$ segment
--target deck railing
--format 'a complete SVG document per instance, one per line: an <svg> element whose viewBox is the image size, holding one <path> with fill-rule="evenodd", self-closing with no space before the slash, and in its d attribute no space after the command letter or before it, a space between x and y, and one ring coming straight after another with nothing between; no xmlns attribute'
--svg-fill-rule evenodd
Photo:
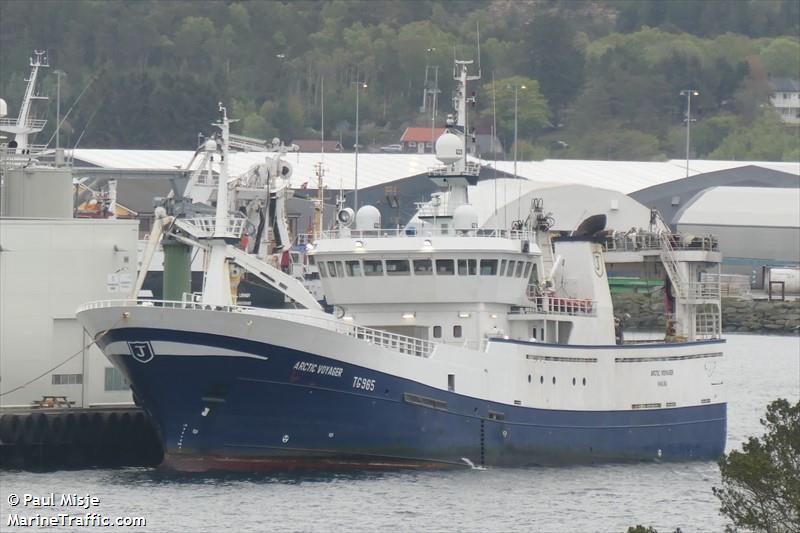
<svg viewBox="0 0 800 533"><path fill-rule="evenodd" d="M695 250L706 251L719 251L719 243L717 237L711 235L692 237L681 234L664 234L647 232L626 234L617 233L607 238L604 244L605 250L611 252L626 252L655 250L660 250L663 244L662 239L667 239L673 251Z"/></svg>
<svg viewBox="0 0 800 533"><path fill-rule="evenodd" d="M429 357L436 347L437 343L421 339L357 325L341 320L324 316L317 316L305 313L297 313L278 310L240 306L219 306L190 301L147 300L107 300L91 302L83 305L78 308L77 312L94 309L116 307L126 307L130 306L217 311L246 314L273 318L313 326L343 334L365 341L371 344L396 351L405 354L421 357Z"/></svg>
<svg viewBox="0 0 800 533"><path fill-rule="evenodd" d="M193 227L195 231L194 235L197 237L204 237L209 238L214 235L216 224L216 217L207 216L205 217L197 217L181 219L181 221ZM226 233L237 238L241 237L246 219L239 217L230 217L227 222Z"/></svg>
<svg viewBox="0 0 800 533"><path fill-rule="evenodd" d="M410 228L392 228L365 230L347 229L322 231L316 240L348 238L354 239L377 238L413 237L420 238L443 237L482 238L500 238L514 240L533 240L536 232L524 230L484 229L485 228L464 231L451 228L440 228L426 228L420 231ZM314 240L313 235L300 235L297 242L310 242Z"/></svg>
<svg viewBox="0 0 800 533"><path fill-rule="evenodd" d="M528 297L532 305L528 307L513 307L510 314L547 314L577 316L596 316L597 312L595 302L590 299L584 299L566 298L550 296L538 296L531 292L529 287Z"/></svg>

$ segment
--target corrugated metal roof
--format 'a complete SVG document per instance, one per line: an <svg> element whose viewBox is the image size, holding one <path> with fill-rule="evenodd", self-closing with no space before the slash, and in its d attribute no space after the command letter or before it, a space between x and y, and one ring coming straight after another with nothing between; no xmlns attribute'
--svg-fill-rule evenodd
<svg viewBox="0 0 800 533"><path fill-rule="evenodd" d="M532 180L560 183L576 183L614 190L628 194L645 188L687 177L685 160L671 160L663 162L639 162L576 160L554 160L517 162L517 175ZM696 160L690 162L690 176L749 165L754 165L793 174L800 175L800 162L755 162ZM497 170L513 175L514 167L513 161L497 161ZM492 161L483 161L490 166L494 166Z"/></svg>
<svg viewBox="0 0 800 533"><path fill-rule="evenodd" d="M74 154L75 166L88 164L106 168L137 169L167 169L186 168L195 152L188 151L76 149ZM306 182L309 189L316 189L315 165L323 159L325 171L324 182L329 189L354 189L355 175L355 155L351 153L318 153L290 152L283 158L292 165L291 187L299 188ZM358 161L358 189L379 185L400 179L425 173L439 163L432 154L368 154L360 153ZM229 171L232 176L243 173L253 165L260 163L275 154L259 152L231 152L229 156Z"/></svg>
<svg viewBox="0 0 800 533"><path fill-rule="evenodd" d="M619 191L626 194L685 177L685 161L645 162L570 160L551 159L542 161L519 161L516 174L530 180L563 184L579 184ZM194 154L190 151L76 149L74 156L77 165L88 164L106 168L139 169L166 169L185 168ZM426 173L428 169L440 164L432 154L374 154L360 153L359 158L359 189L391 182L400 179ZM351 153L324 153L324 166L326 170L325 182L330 189L353 189L355 173L355 156ZM752 162L695 160L690 162L690 176L749 165L755 165L800 176L800 162ZM292 187L298 188L307 181L309 189L317 188L314 167L322 158L321 153L288 153L284 158L293 165ZM234 152L230 154L230 171L232 175L241 173L271 154ZM497 170L513 175L513 161L497 161ZM493 161L482 161L486 166L493 167Z"/></svg>
<svg viewBox="0 0 800 533"><path fill-rule="evenodd" d="M738 226L800 227L800 189L794 188L760 187L713 187L701 193L676 216L676 224Z"/></svg>

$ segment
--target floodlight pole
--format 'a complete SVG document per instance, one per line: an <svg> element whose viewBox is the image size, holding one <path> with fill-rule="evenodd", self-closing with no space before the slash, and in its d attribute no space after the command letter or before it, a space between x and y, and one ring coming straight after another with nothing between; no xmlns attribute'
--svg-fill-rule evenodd
<svg viewBox="0 0 800 533"><path fill-rule="evenodd" d="M680 96L687 96L686 125L686 177L689 178L690 141L691 108L691 96L698 96L700 93L696 90L690 89L680 91Z"/></svg>

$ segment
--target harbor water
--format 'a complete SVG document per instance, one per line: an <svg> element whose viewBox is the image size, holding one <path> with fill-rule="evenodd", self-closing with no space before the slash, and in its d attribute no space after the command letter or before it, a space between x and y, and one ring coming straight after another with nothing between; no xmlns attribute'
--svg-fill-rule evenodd
<svg viewBox="0 0 800 533"><path fill-rule="evenodd" d="M727 523L711 490L721 482L716 462L691 462L683 463L647 463L565 467L347 474L223 475L166 473L155 469L133 468L34 473L18 471L0 472L0 531L35 529L42 531L92 531L94 527L62 526L50 528L9 526L10 516L55 516L62 512L82 517L92 512L107 517L142 517L147 525L116 529L136 531L366 531L623 531L633 524L651 525L659 531L722 531ZM770 401L781 396L795 403L800 395L800 337L729 335L725 359L720 369L728 390L728 449L738 448L747 437L763 433L759 420ZM57 499L66 494L95 497L96 504L74 507L11 505L13 495L49 496L52 492Z"/></svg>

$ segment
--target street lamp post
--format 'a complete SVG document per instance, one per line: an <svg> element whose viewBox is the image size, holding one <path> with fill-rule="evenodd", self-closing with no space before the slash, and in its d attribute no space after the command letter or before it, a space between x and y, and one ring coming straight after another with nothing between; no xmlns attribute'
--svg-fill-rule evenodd
<svg viewBox="0 0 800 533"><path fill-rule="evenodd" d="M368 88L366 82L356 81L354 83L356 87L356 119L355 142L355 161L354 184L354 211L358 211L358 164L359 142L359 98L360 88Z"/></svg>
<svg viewBox="0 0 800 533"><path fill-rule="evenodd" d="M56 124L56 136L55 138L56 143L55 145L57 151L60 146L60 124L61 119L60 116L60 84L61 76L66 74L60 70L55 70L54 72L57 76L57 107L56 111L57 115Z"/></svg>
<svg viewBox="0 0 800 533"><path fill-rule="evenodd" d="M686 96L687 100L686 121L686 177L689 178L690 141L690 125L692 120L691 117L691 96L699 96L700 93L697 90L691 89L681 90L680 96Z"/></svg>
<svg viewBox="0 0 800 533"><path fill-rule="evenodd" d="M518 124L518 90L521 89L525 90L527 88L524 84L514 86L515 103L514 108L514 166L513 171L515 181L517 178L517 158ZM518 185L519 192L517 201L518 203L518 218L521 218L521 208L520 204L521 190L521 182Z"/></svg>
<svg viewBox="0 0 800 533"><path fill-rule="evenodd" d="M524 84L520 86L515 85L514 88L515 101L514 110L514 178L517 179L517 148L518 126L518 90L521 89L525 90L527 88Z"/></svg>

